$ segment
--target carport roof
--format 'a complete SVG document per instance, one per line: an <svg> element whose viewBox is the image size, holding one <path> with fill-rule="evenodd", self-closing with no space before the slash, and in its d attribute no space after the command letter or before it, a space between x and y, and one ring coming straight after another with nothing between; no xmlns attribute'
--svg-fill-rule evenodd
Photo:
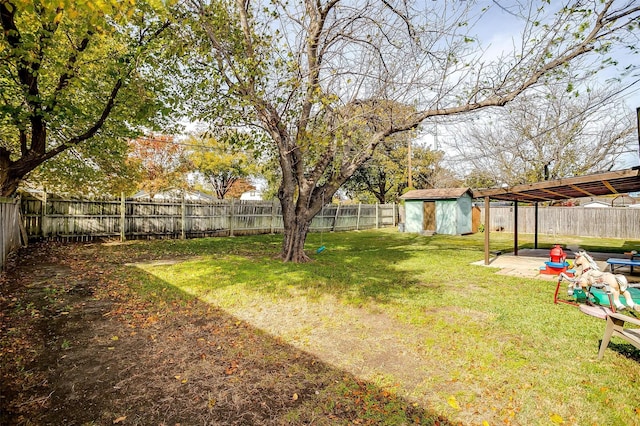
<svg viewBox="0 0 640 426"><path fill-rule="evenodd" d="M640 168L636 167L631 169L573 177L503 188L473 190L473 198L480 198L488 197L495 200L530 202L542 202L591 196L593 197L614 194L623 194L640 191Z"/></svg>

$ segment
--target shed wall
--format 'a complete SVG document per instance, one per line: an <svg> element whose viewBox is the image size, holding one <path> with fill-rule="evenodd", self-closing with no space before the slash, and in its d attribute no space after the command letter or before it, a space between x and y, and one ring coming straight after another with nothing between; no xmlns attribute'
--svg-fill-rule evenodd
<svg viewBox="0 0 640 426"><path fill-rule="evenodd" d="M457 220L457 202L454 200L444 200L440 201L436 201L436 232L439 234L455 235L457 228L456 224Z"/></svg>
<svg viewBox="0 0 640 426"><path fill-rule="evenodd" d="M405 221L405 232L418 233L422 232L423 222L423 200L405 200L405 212L406 216Z"/></svg>
<svg viewBox="0 0 640 426"><path fill-rule="evenodd" d="M468 194L458 199L457 204L457 234L468 234L473 232L472 221L472 198Z"/></svg>

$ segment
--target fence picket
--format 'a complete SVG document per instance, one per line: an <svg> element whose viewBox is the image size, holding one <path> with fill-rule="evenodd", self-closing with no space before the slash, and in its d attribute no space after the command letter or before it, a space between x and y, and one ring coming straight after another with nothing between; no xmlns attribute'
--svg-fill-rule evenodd
<svg viewBox="0 0 640 426"><path fill-rule="evenodd" d="M8 198L0 197L0 271L4 270L9 254L19 248L21 244L20 213L20 200Z"/></svg>
<svg viewBox="0 0 640 426"><path fill-rule="evenodd" d="M568 207L539 207L538 228L539 234L550 235L566 235L590 237L640 239L640 209L622 207L600 208ZM514 232L514 226L513 207L490 207L490 221L489 230L494 231ZM518 232L534 234L535 230L535 220L534 207L518 206ZM485 212L483 207L480 212Z"/></svg>
<svg viewBox="0 0 640 426"><path fill-rule="evenodd" d="M30 238L46 237L64 239L86 240L96 238L117 238L124 239L147 238L189 238L211 236L283 232L283 223L280 203L273 201L218 200L211 202L200 202L184 200L141 200L137 199L93 200L75 200L55 198L44 194L42 201L31 198L22 199L22 208L25 227ZM375 206L365 205L327 205L314 219L311 225L311 232L374 228L378 226L394 226L396 213L395 205L382 205L380 218L376 215Z"/></svg>

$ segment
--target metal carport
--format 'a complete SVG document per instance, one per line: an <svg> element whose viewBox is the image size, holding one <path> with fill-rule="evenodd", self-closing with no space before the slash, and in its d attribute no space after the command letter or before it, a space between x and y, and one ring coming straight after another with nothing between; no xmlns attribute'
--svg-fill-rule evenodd
<svg viewBox="0 0 640 426"><path fill-rule="evenodd" d="M489 264L490 218L490 200L514 201L514 255L518 256L518 202L533 202L535 207L535 224L534 247L537 248L538 240L538 203L590 196L594 197L615 194L623 194L640 191L640 166L630 169L566 178L516 186L491 189L482 189L473 191L473 198L483 198L485 203L485 227L484 258L485 264Z"/></svg>

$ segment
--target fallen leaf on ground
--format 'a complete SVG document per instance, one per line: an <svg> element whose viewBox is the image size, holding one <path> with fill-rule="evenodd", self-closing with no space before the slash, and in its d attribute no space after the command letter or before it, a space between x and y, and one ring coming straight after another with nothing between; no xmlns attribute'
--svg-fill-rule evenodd
<svg viewBox="0 0 640 426"><path fill-rule="evenodd" d="M564 424L564 420L563 419L560 415L556 414L552 414L550 417L551 421L555 424L561 425L559 424Z"/></svg>
<svg viewBox="0 0 640 426"><path fill-rule="evenodd" d="M120 417L119 417L114 420L113 419L113 424L116 424L122 422L126 419L126 416L122 416Z"/></svg>
<svg viewBox="0 0 640 426"><path fill-rule="evenodd" d="M455 396L450 396L447 401L450 406L455 409L459 410L460 408Z"/></svg>
<svg viewBox="0 0 640 426"><path fill-rule="evenodd" d="M226 368L225 372L227 375L231 375L235 373L236 372L238 368L238 364L237 361L232 361L229 367Z"/></svg>

